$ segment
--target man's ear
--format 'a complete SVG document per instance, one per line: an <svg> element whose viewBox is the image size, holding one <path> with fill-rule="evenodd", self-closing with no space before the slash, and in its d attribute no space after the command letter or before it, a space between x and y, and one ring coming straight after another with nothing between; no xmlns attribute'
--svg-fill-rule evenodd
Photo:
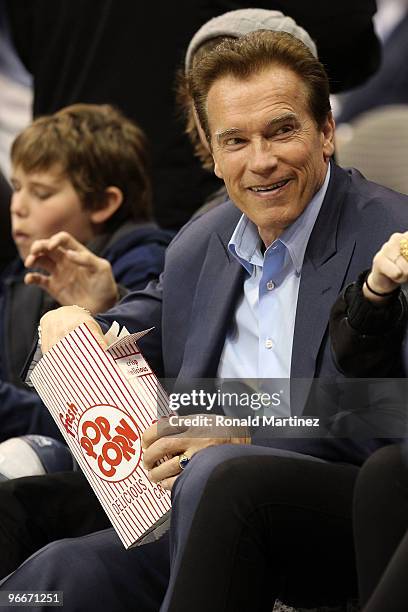
<svg viewBox="0 0 408 612"><path fill-rule="evenodd" d="M214 172L217 177L223 180L223 176L221 171L213 155L214 167Z"/></svg>
<svg viewBox="0 0 408 612"><path fill-rule="evenodd" d="M105 197L103 202L100 208L91 211L90 216L91 221L95 224L100 224L104 223L109 220L120 207L123 202L123 193L119 188L114 186L110 186L105 189Z"/></svg>
<svg viewBox="0 0 408 612"><path fill-rule="evenodd" d="M330 111L327 118L322 130L323 142L323 157L326 162L334 153L335 147L334 143L335 127L335 122L331 111Z"/></svg>
<svg viewBox="0 0 408 612"><path fill-rule="evenodd" d="M211 153L211 149L209 144L207 140L207 138L198 116L197 112L194 105L192 103L192 111L195 124L201 143L208 152Z"/></svg>

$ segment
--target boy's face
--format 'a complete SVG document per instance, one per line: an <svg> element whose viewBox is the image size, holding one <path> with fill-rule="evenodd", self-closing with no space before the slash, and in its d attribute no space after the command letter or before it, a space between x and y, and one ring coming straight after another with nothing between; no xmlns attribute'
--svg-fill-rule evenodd
<svg viewBox="0 0 408 612"><path fill-rule="evenodd" d="M11 181L14 189L11 202L11 212L12 234L20 255L23 260L28 256L32 242L38 239L48 238L60 231L68 232L81 243L86 243L96 234L91 221L91 212L84 209L79 197L72 184L65 174L60 172L60 167L56 165L47 170L29 173L24 172L20 166L13 168Z"/></svg>

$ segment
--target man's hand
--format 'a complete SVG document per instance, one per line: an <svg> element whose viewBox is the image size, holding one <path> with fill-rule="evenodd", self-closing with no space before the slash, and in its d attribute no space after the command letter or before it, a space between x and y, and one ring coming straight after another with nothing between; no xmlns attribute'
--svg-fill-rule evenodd
<svg viewBox="0 0 408 612"><path fill-rule="evenodd" d="M118 289L112 271L110 263L106 260L95 255L66 232L60 232L48 239L38 240L32 244L30 252L25 261L26 268L35 267L43 269L47 274L32 272L25 274L25 284L36 284L46 291L61 305L69 305L76 304L87 309L92 313L102 312L113 306L118 299Z"/></svg>
<svg viewBox="0 0 408 612"><path fill-rule="evenodd" d="M184 454L190 459L198 451L208 447L223 444L250 444L250 439L246 430L239 428L229 429L209 426L203 427L183 426L183 417L178 417L179 427L170 426L167 418L162 418L147 429L142 436L142 445L145 450L143 459L144 467L148 470L149 479L154 482L160 483L163 488L170 490L182 470L179 464L179 455ZM220 435L214 436L215 431Z"/></svg>
<svg viewBox="0 0 408 612"><path fill-rule="evenodd" d="M408 232L392 234L390 238L382 247L378 253L374 256L372 269L367 279L368 284L370 288L379 293L388 293L392 291L402 284L408 281L408 261L401 255L400 250L401 240L408 239ZM380 303L386 300L387 296L383 297L377 296L369 290L365 282L363 289L364 296L371 301Z"/></svg>
<svg viewBox="0 0 408 612"><path fill-rule="evenodd" d="M40 320L41 339L41 347L43 354L46 352L55 344L74 329L83 323L86 323L102 348L107 349L107 344L102 331L99 325L87 311L80 307L76 306L69 306L59 308L55 310L47 312Z"/></svg>

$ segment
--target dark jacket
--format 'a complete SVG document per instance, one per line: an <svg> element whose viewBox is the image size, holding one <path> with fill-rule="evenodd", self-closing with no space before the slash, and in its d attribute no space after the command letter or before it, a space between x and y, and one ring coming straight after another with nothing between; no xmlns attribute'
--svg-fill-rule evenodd
<svg viewBox="0 0 408 612"><path fill-rule="evenodd" d="M10 187L0 169L0 241L1 245L0 254L0 273L2 273L5 268L17 255L17 250L11 234L10 208L11 192Z"/></svg>
<svg viewBox="0 0 408 612"><path fill-rule="evenodd" d="M368 272L361 274L357 281L346 287L333 306L330 317L330 333L333 355L338 368L347 379L350 400L353 404L353 411L344 411L338 420L337 426L345 435L362 436L370 431L379 444L400 441L405 438L408 427L408 413L407 409L408 381L402 348L404 337L406 333L408 312L406 299L402 290L398 291L383 305L374 304L364 297L362 287Z"/></svg>
<svg viewBox="0 0 408 612"><path fill-rule="evenodd" d="M25 285L23 281L25 271L22 261L19 259L14 261L1 278L0 326L1 361L0 408L0 441L16 435L35 433L61 437L52 419L38 396L27 388L21 380L20 375L35 338L39 320L44 313L59 305L38 287ZM127 290L143 289L150 280L158 277L163 267L166 248L172 237L172 233L158 228L153 224L142 224L126 223L110 236L100 236L90 247L97 254L104 257L110 261L116 281Z"/></svg>
<svg viewBox="0 0 408 612"><path fill-rule="evenodd" d="M408 59L408 11L403 18L385 40L382 50L382 61L379 70L363 85L353 90L342 100L341 111L337 121L338 124L352 121L363 113L375 108L390 105L406 105L408 101L408 72L405 67Z"/></svg>
<svg viewBox="0 0 408 612"><path fill-rule="evenodd" d="M368 272L363 272L357 281L346 287L333 306L330 317L330 334L334 357L339 368L347 377L374 378L392 377L396 378L405 376L405 372L401 347L407 327L408 317L407 301L402 291L397 292L382 305L375 304L364 297L362 287Z"/></svg>

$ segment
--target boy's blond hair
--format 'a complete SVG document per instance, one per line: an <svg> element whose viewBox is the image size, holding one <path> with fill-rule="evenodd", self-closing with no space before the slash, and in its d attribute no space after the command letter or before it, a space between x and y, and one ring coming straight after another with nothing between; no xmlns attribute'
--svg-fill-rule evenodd
<svg viewBox="0 0 408 612"><path fill-rule="evenodd" d="M85 209L97 209L103 207L106 187L115 186L122 191L124 199L121 206L107 223L111 228L127 219L139 221L150 219L151 213L151 197L150 164L146 137L139 127L110 105L75 104L64 108L52 115L39 117L16 137L11 148L11 159L13 167L21 167L25 173L40 171L46 171L55 166L60 167L61 171L72 183Z"/></svg>

